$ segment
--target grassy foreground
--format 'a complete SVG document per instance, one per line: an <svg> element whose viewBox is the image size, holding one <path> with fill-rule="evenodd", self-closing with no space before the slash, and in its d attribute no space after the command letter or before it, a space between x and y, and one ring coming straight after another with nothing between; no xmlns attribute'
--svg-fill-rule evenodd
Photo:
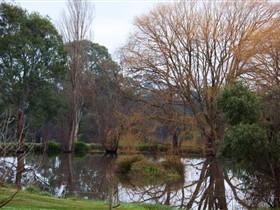
<svg viewBox="0 0 280 210"><path fill-rule="evenodd" d="M11 210L15 209L20 210L42 210L46 209L51 210L91 210L89 209L96 210L109 210L108 205L101 201L95 201L78 199L74 198L64 199L55 198L50 196L40 195L33 193L22 191L20 191L12 201L6 206L2 209ZM121 210L172 210L172 208L165 206L156 205L138 204L122 204L118 207L114 209ZM0 188L0 202L7 197L12 194L15 190L6 188Z"/></svg>

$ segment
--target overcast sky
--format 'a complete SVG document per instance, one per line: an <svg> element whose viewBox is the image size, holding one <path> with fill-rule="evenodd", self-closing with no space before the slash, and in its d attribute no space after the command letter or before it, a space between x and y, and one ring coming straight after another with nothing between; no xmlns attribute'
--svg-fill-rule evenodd
<svg viewBox="0 0 280 210"><path fill-rule="evenodd" d="M134 17L145 13L152 9L156 3L166 1L168 0L91 0L94 4L94 15L95 17L93 23L93 41L103 45L107 47L112 55L126 40L130 31L132 30ZM43 15L48 15L55 24L58 24L62 12L65 7L65 0L10 0L21 6L29 11L36 11Z"/></svg>

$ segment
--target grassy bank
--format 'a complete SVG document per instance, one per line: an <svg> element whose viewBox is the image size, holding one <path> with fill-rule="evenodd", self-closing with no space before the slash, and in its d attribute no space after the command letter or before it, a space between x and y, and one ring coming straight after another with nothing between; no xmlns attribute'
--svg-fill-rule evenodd
<svg viewBox="0 0 280 210"><path fill-rule="evenodd" d="M172 147L170 144L148 143L142 143L137 142L134 144L128 144L125 142L120 142L118 153L123 154L137 154L154 153L152 154L159 153L172 153ZM80 155L84 155L88 153L95 154L99 153L104 153L104 149L102 145L93 143L90 144L82 142L77 142L75 145L75 154ZM181 154L196 154L200 155L204 154L204 150L202 144L190 141L185 141L187 142L183 142L179 150ZM40 154L43 152L43 144L39 143L25 143L24 146L25 151L29 151ZM18 149L18 145L15 143L11 143L7 144L0 144L0 151L5 151L6 155L9 154L15 154ZM60 144L53 141L49 141L47 153L51 155L55 155L62 152Z"/></svg>
<svg viewBox="0 0 280 210"><path fill-rule="evenodd" d="M70 199L62 199L51 197L52 196L41 195L24 191L20 191L12 201L6 206L2 209L10 210L14 209L21 210L42 210L46 209L51 210L49 209L56 210L72 210L76 209L83 210L91 210L89 209L98 210L108 210L108 205L101 201L95 201L78 199L74 198ZM122 210L172 210L172 208L165 206L156 205L134 204L125 204L123 203L115 209ZM0 188L0 202L15 191L14 189Z"/></svg>

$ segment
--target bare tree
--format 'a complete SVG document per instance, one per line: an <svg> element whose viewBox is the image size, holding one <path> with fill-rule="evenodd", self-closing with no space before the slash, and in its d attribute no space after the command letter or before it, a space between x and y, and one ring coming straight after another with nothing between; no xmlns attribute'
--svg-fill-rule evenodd
<svg viewBox="0 0 280 210"><path fill-rule="evenodd" d="M15 140L14 142L12 141L15 139L15 135L13 135L11 134L11 130L12 124L15 120L11 113L11 111L7 111L0 114L0 155L3 157L7 156L9 152L14 151L16 151L14 147L16 144ZM9 170L4 170L5 166L5 164L1 159L0 164L0 172L1 170L0 177L0 187L4 182L4 180L7 175L9 172Z"/></svg>
<svg viewBox="0 0 280 210"><path fill-rule="evenodd" d="M82 41L89 38L93 17L93 7L91 3L87 0L68 0L67 9L63 16L61 28L62 33L64 40L67 45L68 59L69 76L71 87L71 100L70 104L71 106L70 123L69 136L67 140L67 144L64 151L71 152L73 149L73 144L77 139L78 132L80 120L82 115L81 108L83 101L81 94L82 77L82 73L85 69L84 60L82 50Z"/></svg>
<svg viewBox="0 0 280 210"><path fill-rule="evenodd" d="M15 120L10 111L8 111L0 114L0 156L5 157L10 151L14 149L11 145L13 139L15 139L15 136L10 133L11 126L12 124ZM7 167L5 160L1 158L0 161L0 188L4 183L6 178L12 170L12 167ZM16 195L18 193L19 189L17 189L5 198L4 199L0 199L0 208L3 207L13 200L13 199Z"/></svg>
<svg viewBox="0 0 280 210"><path fill-rule="evenodd" d="M270 20L270 24L255 33L251 38L247 40L246 45L246 49L240 55L241 58L249 61L246 67L248 69L255 69L249 75L245 75L247 80L252 83L260 89L265 90L271 89L276 87L280 87L280 51L280 39L279 41L280 33L280 16L275 16ZM274 6L280 12L280 4Z"/></svg>
<svg viewBox="0 0 280 210"><path fill-rule="evenodd" d="M266 2L239 1L235 2L229 1L222 2L218 1L211 1L204 3L200 3L181 1L183 2L165 5L160 5L149 13L136 19L135 24L136 29L123 49L122 54L122 63L135 78L140 81L142 88L149 89L149 91L169 90L173 90L182 103L190 109L190 115L193 116L196 126L204 137L207 148L207 152L211 154L215 153L215 142L223 138L223 123L215 103L215 99L219 91L224 85L233 81L252 70L247 67L249 61L240 56L247 46L247 42L255 33L269 25L274 18L280 14L278 8Z"/></svg>

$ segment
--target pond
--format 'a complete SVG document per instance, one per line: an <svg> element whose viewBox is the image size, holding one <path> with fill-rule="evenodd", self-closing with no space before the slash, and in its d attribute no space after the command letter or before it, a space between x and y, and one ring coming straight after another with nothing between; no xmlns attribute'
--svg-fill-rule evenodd
<svg viewBox="0 0 280 210"><path fill-rule="evenodd" d="M110 158L100 155L88 155L82 158L78 158L68 154L64 154L56 157L38 156L32 156L4 157L0 158L1 167L0 175L6 182L13 183L24 188L30 185L34 185L58 197L65 197L78 196L86 199L103 200L113 205L117 205L121 202L139 202L163 204L173 206L177 208L198 209L246 209L256 207L268 207L272 205L276 195L272 193L276 190L266 183L269 181L260 180L258 175L249 174L244 171L234 169L229 166L224 166L216 159L212 157L208 158L190 157L179 157L184 167L184 176L178 179L159 184L158 180L147 183L138 176L139 181L133 182L121 179L115 172L115 159ZM157 161L165 158L148 156L147 158Z"/></svg>

